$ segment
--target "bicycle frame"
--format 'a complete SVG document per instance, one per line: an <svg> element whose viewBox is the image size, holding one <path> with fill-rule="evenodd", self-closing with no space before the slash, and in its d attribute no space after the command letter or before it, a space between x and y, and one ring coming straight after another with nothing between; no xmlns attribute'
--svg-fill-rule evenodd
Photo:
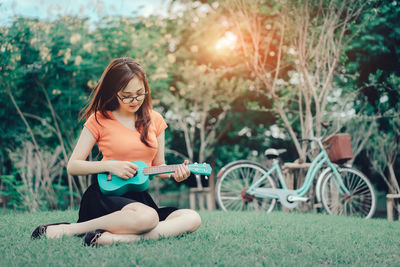
<svg viewBox="0 0 400 267"><path fill-rule="evenodd" d="M341 192L346 194L350 194L350 193L344 184L342 179L334 164L330 160L326 151L323 149L312 162L307 172L304 183L299 189L293 190L298 196L304 196L308 192L317 173L322 167L325 163L331 169L336 179L334 180L336 184ZM261 177L260 179L250 186L246 193L260 197L271 198L279 198L275 195L271 195L256 193L255 190L264 180L274 172L276 173L281 185L284 190L289 190L283 178L282 172L279 163L276 159L271 169L268 170L267 174Z"/></svg>

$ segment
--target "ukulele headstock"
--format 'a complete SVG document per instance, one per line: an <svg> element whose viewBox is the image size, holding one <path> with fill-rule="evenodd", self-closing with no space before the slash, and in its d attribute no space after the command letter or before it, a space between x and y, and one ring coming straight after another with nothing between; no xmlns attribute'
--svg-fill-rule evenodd
<svg viewBox="0 0 400 267"><path fill-rule="evenodd" d="M188 167L191 172L195 174L204 175L208 176L211 175L212 169L210 165L206 163L195 163L193 164L189 164Z"/></svg>

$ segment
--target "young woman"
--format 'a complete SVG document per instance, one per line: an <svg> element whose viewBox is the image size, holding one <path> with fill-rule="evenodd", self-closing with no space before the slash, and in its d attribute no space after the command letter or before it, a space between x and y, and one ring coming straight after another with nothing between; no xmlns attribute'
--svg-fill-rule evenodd
<svg viewBox="0 0 400 267"><path fill-rule="evenodd" d="M165 139L164 132L167 126L161 115L152 109L150 90L145 73L139 64L130 58L119 58L112 61L105 70L95 90L91 101L84 112L83 117L87 119L78 141L69 161L67 169L71 175L83 175L109 172L127 180L134 176L138 167L131 162L140 160L146 162L148 166L154 166L165 165L164 152ZM147 192L129 192L121 196L107 196L102 194L95 178L95 182L85 192L80 203L79 218L77 223L62 223L42 225L36 228L32 234L32 238L39 238L43 236L50 238L58 238L62 236L81 235L85 234L84 243L93 246L98 245L111 244L115 242L131 242L143 239L157 239L161 237L177 236L183 233L195 231L201 224L201 217L193 210L170 207L159 208ZM179 183L188 178L190 172L187 167L187 159L172 176ZM86 160L96 142L103 156L102 161L90 161ZM162 178L170 178L171 175L157 175Z"/></svg>

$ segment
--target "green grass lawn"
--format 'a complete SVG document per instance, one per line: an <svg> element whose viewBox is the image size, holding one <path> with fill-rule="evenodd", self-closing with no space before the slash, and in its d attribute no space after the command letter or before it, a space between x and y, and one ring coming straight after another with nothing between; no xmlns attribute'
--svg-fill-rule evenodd
<svg viewBox="0 0 400 267"><path fill-rule="evenodd" d="M16 213L1 214L0 243L0 266L155 266L272 266L276 265L293 266L330 265L383 266L400 266L400 223L377 219L367 220L345 217L337 217L325 215L275 212L270 214L239 212L201 212L202 225L197 232L175 238L163 239L156 241L142 241L138 243L120 244L97 248L83 247L81 237L67 237L57 240L31 240L30 235L36 226L42 223L66 221L72 222L77 219L77 211L54 211L28 214Z"/></svg>

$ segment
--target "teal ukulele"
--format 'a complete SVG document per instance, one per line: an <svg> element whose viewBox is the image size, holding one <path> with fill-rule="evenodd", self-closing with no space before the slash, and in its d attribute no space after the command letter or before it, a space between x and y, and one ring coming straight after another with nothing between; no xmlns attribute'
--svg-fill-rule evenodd
<svg viewBox="0 0 400 267"><path fill-rule="evenodd" d="M147 190L149 185L149 177L153 175L173 173L177 170L180 165L171 165L161 166L147 167L146 163L142 161L136 161L132 163L137 165L139 168L136 175L132 178L126 179L121 178L113 174L112 175L105 173L100 173L97 175L99 187L104 195L111 195L120 196L130 191L141 192ZM191 173L202 175L210 175L212 170L209 164L204 163L200 164L196 163L187 165Z"/></svg>

